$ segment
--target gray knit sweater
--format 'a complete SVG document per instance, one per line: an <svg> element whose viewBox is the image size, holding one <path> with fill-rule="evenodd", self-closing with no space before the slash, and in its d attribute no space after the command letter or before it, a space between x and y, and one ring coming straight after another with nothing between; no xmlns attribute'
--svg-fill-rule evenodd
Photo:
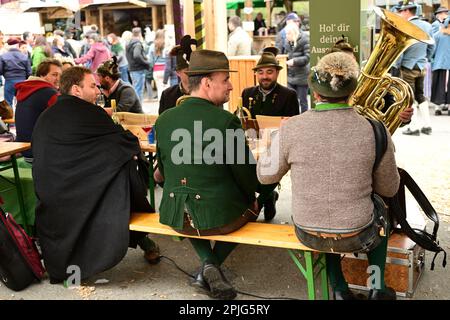
<svg viewBox="0 0 450 320"><path fill-rule="evenodd" d="M400 183L395 160L393 143L388 132L388 148L373 176L372 171L375 159L375 140L372 127L368 121L351 109L342 109L338 110L316 111L312 110L290 119L281 127L279 135L272 137L271 155L262 155L257 165L258 177L262 184L277 183L291 169L292 197L292 213L294 223L303 230L346 233L361 230L372 221L373 209L371 194L372 190L383 196L393 196L397 191Z"/></svg>

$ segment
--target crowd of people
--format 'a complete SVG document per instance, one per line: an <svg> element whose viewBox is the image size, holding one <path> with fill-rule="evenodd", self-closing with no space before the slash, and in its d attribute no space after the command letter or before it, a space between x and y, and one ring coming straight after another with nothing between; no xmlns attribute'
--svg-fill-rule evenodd
<svg viewBox="0 0 450 320"><path fill-rule="evenodd" d="M211 50L191 50L196 41L186 36L174 48L166 49L163 30L157 30L150 46L143 40L141 28L135 27L120 38L111 33L104 39L93 29L83 47L76 47L67 33L55 31L51 46L45 38L24 34L23 40L9 38L7 52L0 55L0 73L5 79L5 98L10 105L16 98L15 113L17 141L32 142L32 149L23 153L25 161L32 172L37 200L36 213L36 230L51 283L59 283L67 279L67 266L79 265L84 279L114 266L123 258L128 247L140 246L148 263L158 263L161 249L145 233L129 232L130 211L155 212L146 199L149 165L143 157L138 138L112 120L112 100L116 100L116 111L143 113L142 104L149 78L155 80L160 106L155 128L157 144L157 167L153 177L163 188L159 221L185 235L215 235L229 233L256 219L262 211L266 222L274 219L279 194L275 190L283 176L290 170L292 183L292 212L297 238L311 248L327 252L327 270L335 299L355 299L342 273L339 252L366 252L371 263L382 270L379 286L371 288L369 299L395 299L395 292L385 285L383 274L386 261L388 226L385 207L380 196L391 197L399 190L399 180L392 141L388 131L379 123L386 138L385 153L379 154L373 125L346 103L356 87L360 70L350 44L340 41L311 69L309 65L309 35L301 29L298 14L289 13L276 47L265 48L254 69L257 85L242 90L243 104L254 118L259 115L286 117L277 133L271 137L270 152L255 160L246 141L242 119L223 109L232 89L229 61L225 53ZM201 264L193 278L192 285L213 298L234 299L238 293L219 268L237 244L189 238ZM416 44L405 52L397 65L401 75L413 88L420 113L427 100L423 96L423 70L427 57L439 57L437 49L446 44L449 17L445 17L433 35L438 45ZM288 88L277 82L282 67L275 56L280 52L287 54ZM413 7L407 3L398 8L400 15L421 27ZM239 19L229 19L230 38L241 38L243 33ZM397 116L405 124L410 123L413 112L411 106ZM317 107L309 111L307 97L308 88L312 90ZM99 95L107 97L104 109L96 104ZM188 135L187 141L174 139L174 135ZM426 134L432 133L427 124L420 131ZM450 68L441 64L436 73ZM236 45L237 50L249 50Z"/></svg>
<svg viewBox="0 0 450 320"><path fill-rule="evenodd" d="M29 32L23 33L22 38L10 37L4 42L3 36L0 31L0 86L4 84L4 93L6 102L10 105L15 104L14 98L15 94L14 85L36 75L37 69L41 62L47 59L57 59L62 63L64 68L79 65L85 66L95 73L100 65L116 56L121 80L133 86L142 104L145 91L149 99L160 99L163 90L170 85L178 84L178 79L171 63L173 58L170 54L172 46L166 42L165 30L160 29L153 33L148 27L144 38L143 30L139 27L135 27L131 30L123 32L121 36L111 33L104 37L100 35L97 27L93 24L90 29L81 35L81 40L73 40L74 34L69 30L55 30L51 36L34 35ZM156 87L157 93L153 94Z"/></svg>

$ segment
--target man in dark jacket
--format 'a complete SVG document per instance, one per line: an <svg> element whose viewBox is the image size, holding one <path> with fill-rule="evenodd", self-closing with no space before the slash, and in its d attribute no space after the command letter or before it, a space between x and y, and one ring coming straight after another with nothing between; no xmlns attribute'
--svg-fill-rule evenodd
<svg viewBox="0 0 450 320"><path fill-rule="evenodd" d="M157 246L143 233L129 232L130 210L145 210L142 212L153 212L146 198L147 189L146 185L148 168L142 164L139 142L132 133L115 124L103 109L93 104L99 93L92 71L83 67L73 67L63 72L60 85L61 95L55 105L42 113L37 122L33 133L32 144L34 158L33 169L33 177L38 202L36 210L36 227L46 268L49 274L51 283L57 283L73 277L81 280L108 269L119 263L127 251L127 247L139 245L145 252L144 257L151 263L156 263L160 257ZM77 274L72 274L74 269L78 270Z"/></svg>
<svg viewBox="0 0 450 320"><path fill-rule="evenodd" d="M14 85L19 82L26 80L32 73L31 67L31 63L27 55L22 53L19 49L20 39L9 38L7 43L10 47L9 51L0 56L0 77L2 74L5 79L4 90L4 95L6 102L11 106L15 95L15 90Z"/></svg>
<svg viewBox="0 0 450 320"><path fill-rule="evenodd" d="M128 61L129 65L128 66L132 80L133 85L141 101L143 101L143 97L145 80L146 71L150 70L150 63L145 54L145 52L141 41L142 37L141 28L133 28L132 33L133 37L129 43L126 47L126 57Z"/></svg>
<svg viewBox="0 0 450 320"><path fill-rule="evenodd" d="M159 115L163 112L168 109L176 106L176 102L181 96L189 94L189 78L186 72L189 66L187 62L183 56L183 50L181 46L177 46L172 49L170 54L172 57L176 57L176 74L181 79L180 83L174 85L164 90L162 93L159 106Z"/></svg>
<svg viewBox="0 0 450 320"><path fill-rule="evenodd" d="M62 71L62 65L60 61L55 59L47 59L40 63L37 69L36 77L31 76L27 81L16 83L15 88L17 92L16 98L17 102L15 116L15 122L17 133L16 141L21 142L31 142L31 138L36 121L42 112L56 103L58 94L59 81ZM21 152L26 161L32 163L33 159L31 150Z"/></svg>
<svg viewBox="0 0 450 320"><path fill-rule="evenodd" d="M111 108L111 100L116 100L116 111L120 112L143 113L141 103L134 89L130 84L123 82L120 78L121 74L117 62L117 58L113 56L113 59L106 61L97 68L97 73L101 87L104 89L103 94L107 97L105 107L107 108Z"/></svg>
<svg viewBox="0 0 450 320"><path fill-rule="evenodd" d="M276 54L278 50L274 47L264 48L264 51L254 70L258 82L257 86L247 88L243 90L242 95L244 107L248 108L254 119L256 115L277 116L282 116L287 117L294 116L299 114L299 105L296 92L293 90L283 86L277 82L279 72L282 68L276 59Z"/></svg>

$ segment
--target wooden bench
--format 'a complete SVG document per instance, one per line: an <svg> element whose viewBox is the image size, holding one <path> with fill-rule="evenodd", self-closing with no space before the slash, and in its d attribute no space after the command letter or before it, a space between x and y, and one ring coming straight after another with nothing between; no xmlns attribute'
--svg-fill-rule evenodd
<svg viewBox="0 0 450 320"><path fill-rule="evenodd" d="M178 237L186 237L228 242L271 247L282 248L287 249L291 258L307 281L308 298L313 301L316 297L315 287L315 280L320 274L321 282L322 298L326 300L329 298L328 281L326 270L326 265L325 254L308 248L299 242L295 234L294 226L290 225L285 225L255 222L248 223L238 230L225 235L203 236L202 237L185 235L177 232L169 226L159 223L159 214L155 213L132 213L130 221L130 230Z"/></svg>

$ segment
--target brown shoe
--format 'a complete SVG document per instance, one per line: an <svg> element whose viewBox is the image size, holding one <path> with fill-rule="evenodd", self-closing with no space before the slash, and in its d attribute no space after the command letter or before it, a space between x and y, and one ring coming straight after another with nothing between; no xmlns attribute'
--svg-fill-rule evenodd
<svg viewBox="0 0 450 320"><path fill-rule="evenodd" d="M159 246L157 244L155 247L151 249L144 252L144 257L147 261L147 262L151 264L155 264L159 263L161 257L160 252Z"/></svg>

